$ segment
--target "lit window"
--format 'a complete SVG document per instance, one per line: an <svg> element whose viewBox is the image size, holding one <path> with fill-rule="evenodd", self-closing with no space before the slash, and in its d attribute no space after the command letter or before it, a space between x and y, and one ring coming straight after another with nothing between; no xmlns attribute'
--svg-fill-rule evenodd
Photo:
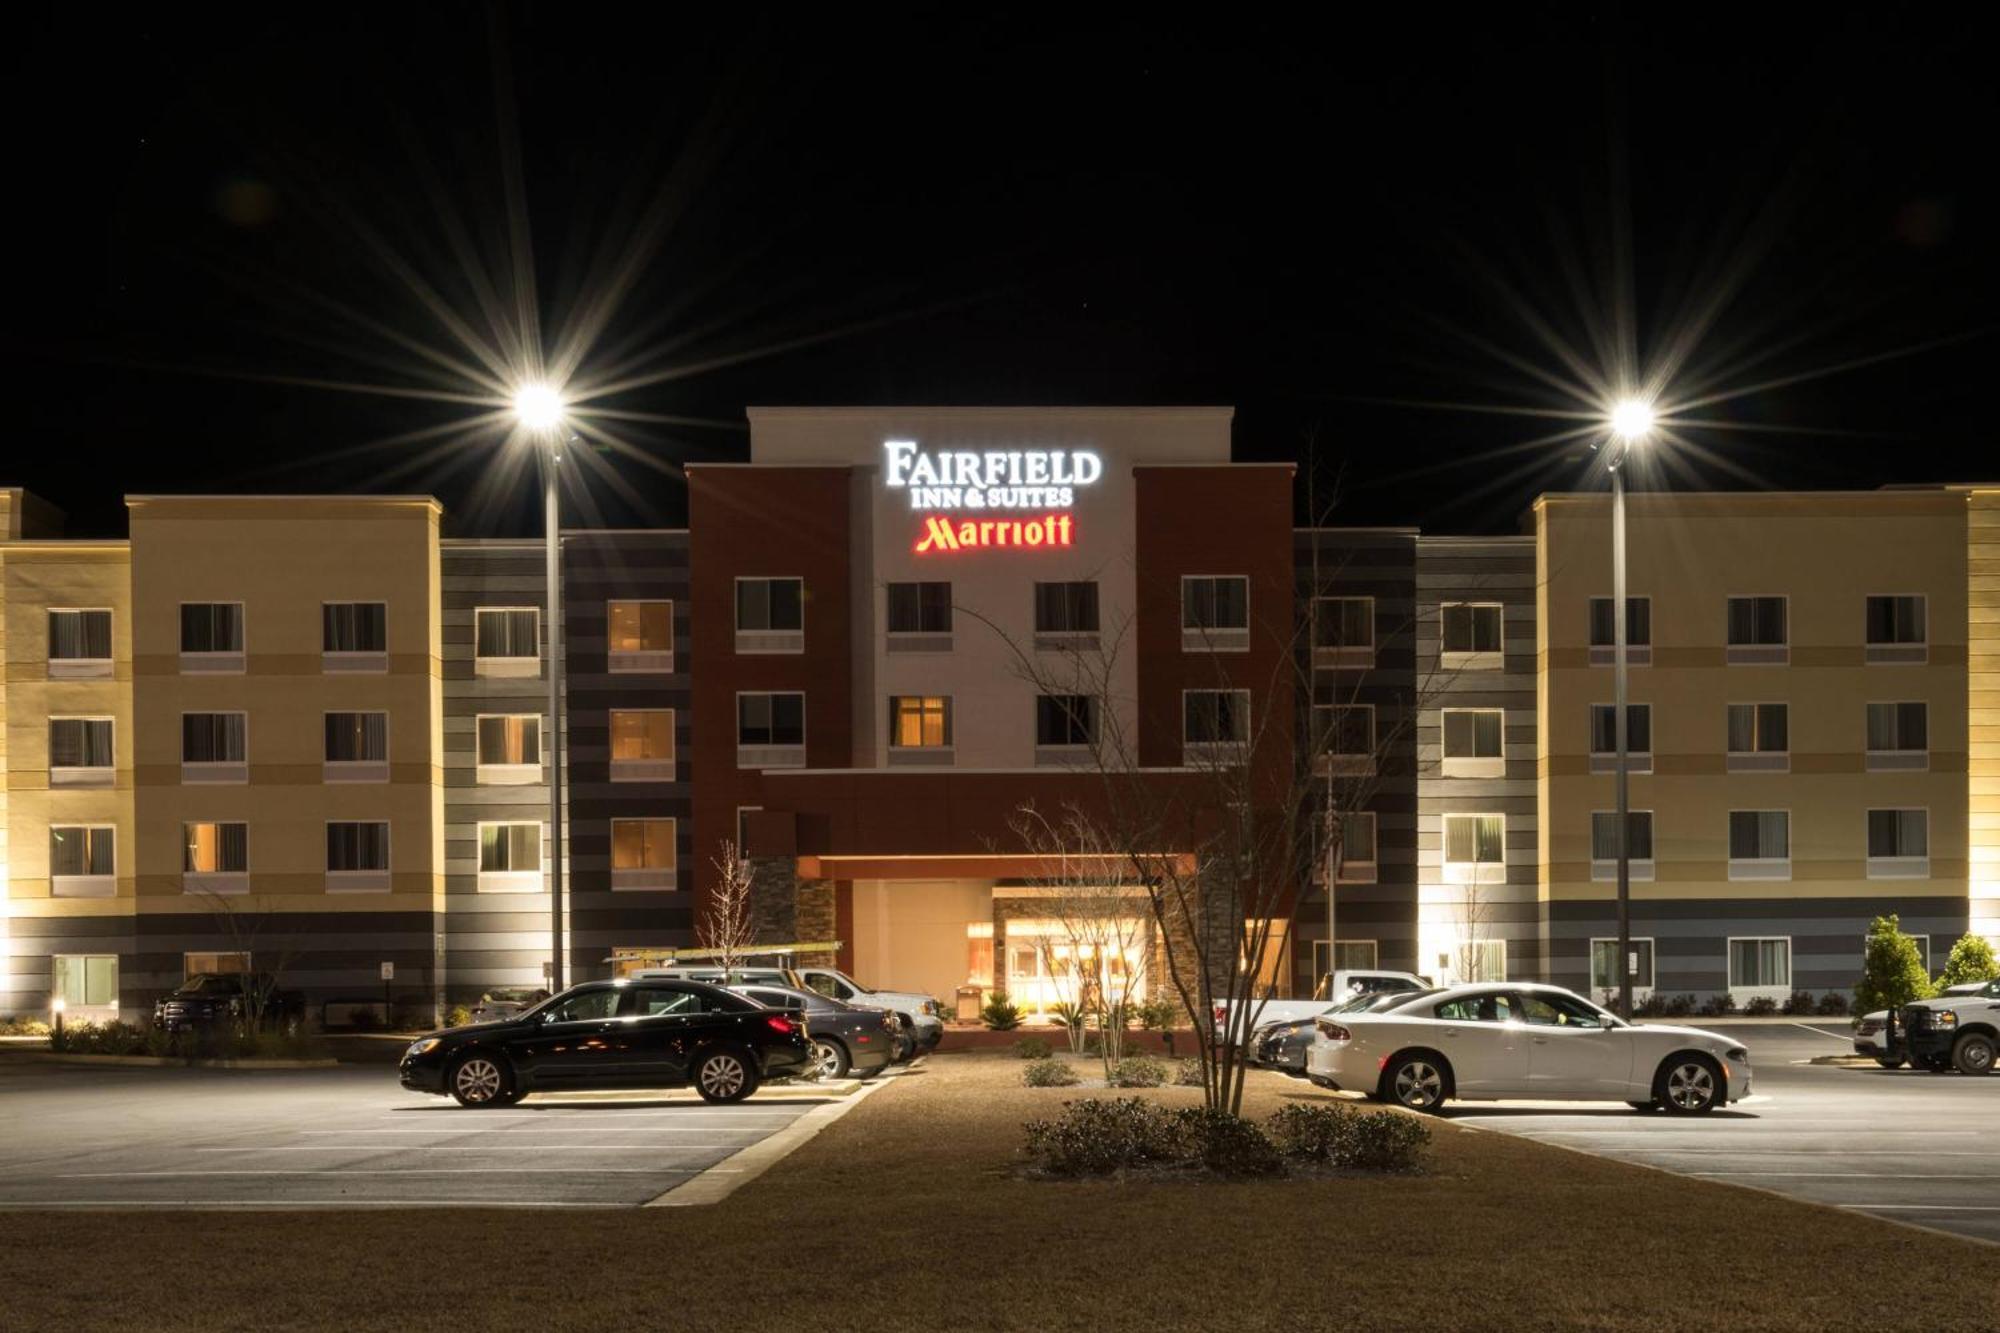
<svg viewBox="0 0 2000 1333"><path fill-rule="evenodd" d="M611 710L609 717L610 749L610 772L613 780L670 781L676 776L675 715L674 710Z"/></svg>
<svg viewBox="0 0 2000 1333"><path fill-rule="evenodd" d="M86 1007L112 1007L118 1003L119 979L119 961L116 955L57 955L51 958L51 994L71 1009Z"/></svg>
<svg viewBox="0 0 2000 1333"><path fill-rule="evenodd" d="M951 699L943 696L895 696L890 699L890 746L898 748L943 748L952 746L951 715Z"/></svg>
<svg viewBox="0 0 2000 1333"><path fill-rule="evenodd" d="M51 827L49 849L52 896L110 896L115 893L115 828L111 826L60 825Z"/></svg>
<svg viewBox="0 0 2000 1333"><path fill-rule="evenodd" d="M480 767L540 767L541 749L539 738L539 716L535 714L515 715L481 715L476 720L476 764Z"/></svg>
<svg viewBox="0 0 2000 1333"><path fill-rule="evenodd" d="M240 822L192 822L184 825L183 872L189 874L247 874L247 824Z"/></svg>
<svg viewBox="0 0 2000 1333"><path fill-rule="evenodd" d="M612 889L676 889L677 841L677 823L672 818L634 818L611 820L612 862Z"/></svg>
<svg viewBox="0 0 2000 1333"><path fill-rule="evenodd" d="M1444 859L1447 865L1499 865L1504 863L1504 817L1500 815L1445 815L1443 819L1444 843Z"/></svg>
<svg viewBox="0 0 2000 1333"><path fill-rule="evenodd" d="M674 639L673 622L674 603L669 600L614 600L607 603L607 667L615 673L660 672L672 671Z"/></svg>

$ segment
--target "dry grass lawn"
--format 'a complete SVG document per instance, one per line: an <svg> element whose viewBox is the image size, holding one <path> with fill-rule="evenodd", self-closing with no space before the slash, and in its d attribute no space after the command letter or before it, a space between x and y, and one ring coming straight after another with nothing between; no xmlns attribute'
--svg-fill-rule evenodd
<svg viewBox="0 0 2000 1333"><path fill-rule="evenodd" d="M864 1103L773 1171L715 1208L593 1212L455 1211L242 1214L0 1213L0 1326L9 1330L399 1328L936 1330L1414 1329L1990 1329L2000 1320L2000 1252L1730 1187L1684 1179L1438 1122L1427 1175L1228 1184L1179 1181L1056 1183L1019 1179L1011 1169L1023 1119L1052 1110L1077 1090L1021 1088L1020 1062L1002 1054L937 1057ZM1248 1109L1259 1116L1313 1090L1273 1075L1257 1075ZM1144 1095L1188 1103L1196 1092L1171 1088Z"/></svg>

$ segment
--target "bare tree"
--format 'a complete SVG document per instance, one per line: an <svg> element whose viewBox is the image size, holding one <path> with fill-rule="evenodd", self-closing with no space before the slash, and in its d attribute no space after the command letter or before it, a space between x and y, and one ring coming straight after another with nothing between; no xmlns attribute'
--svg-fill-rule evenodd
<svg viewBox="0 0 2000 1333"><path fill-rule="evenodd" d="M1100 1033L1100 1053L1107 1073L1123 1057L1125 1033L1135 1003L1147 990L1154 930L1147 895L1131 881L1131 863L1104 842L1103 831L1078 805L1069 805L1052 818L1030 803L1021 806L1009 823L1016 838L1038 860L1035 891L1059 933L1038 936L1045 972L1067 989L1069 1039L1073 1052L1083 1051L1087 1025L1094 1024Z"/></svg>
<svg viewBox="0 0 2000 1333"><path fill-rule="evenodd" d="M241 955L246 965L243 994L244 1012L237 1016L237 1029L246 1035L263 1030L267 1022L290 1023L303 1018L303 1013L282 1013L278 1002L283 978L300 953L294 936L273 936L269 931L277 915L260 898L227 896L205 890L200 895L229 951ZM263 954L263 965L259 967L259 953ZM393 1021L393 1016L385 1014L385 1021Z"/></svg>
<svg viewBox="0 0 2000 1333"><path fill-rule="evenodd" d="M733 840L723 839L719 856L712 860L718 874L718 882L695 926L696 940L701 947L713 951L725 976L732 974L755 941L755 929L751 909L753 875L749 862L741 857Z"/></svg>

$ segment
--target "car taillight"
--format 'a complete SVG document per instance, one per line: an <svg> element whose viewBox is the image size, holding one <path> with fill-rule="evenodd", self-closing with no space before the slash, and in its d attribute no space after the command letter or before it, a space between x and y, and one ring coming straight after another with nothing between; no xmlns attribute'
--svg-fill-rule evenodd
<svg viewBox="0 0 2000 1333"><path fill-rule="evenodd" d="M1317 1021L1316 1025L1319 1035L1323 1038L1330 1041L1346 1041L1351 1039L1351 1032L1342 1025L1321 1019Z"/></svg>
<svg viewBox="0 0 2000 1333"><path fill-rule="evenodd" d="M798 1025L790 1018L778 1015L769 1015L766 1020L768 1026L777 1032L786 1035L791 1035L799 1030Z"/></svg>

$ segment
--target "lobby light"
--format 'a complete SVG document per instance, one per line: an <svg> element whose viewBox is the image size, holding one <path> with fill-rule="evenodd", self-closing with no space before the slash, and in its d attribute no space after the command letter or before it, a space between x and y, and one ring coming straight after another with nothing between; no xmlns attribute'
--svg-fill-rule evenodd
<svg viewBox="0 0 2000 1333"><path fill-rule="evenodd" d="M559 391L545 383L536 382L523 385L516 391L513 401L513 410L521 425L532 431L545 431L555 428L564 418L565 405Z"/></svg>

